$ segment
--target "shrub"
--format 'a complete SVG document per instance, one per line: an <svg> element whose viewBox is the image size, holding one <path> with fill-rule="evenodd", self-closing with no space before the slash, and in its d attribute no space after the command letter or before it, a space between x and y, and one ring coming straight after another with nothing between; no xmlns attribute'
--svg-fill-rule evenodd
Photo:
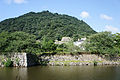
<svg viewBox="0 0 120 80"><path fill-rule="evenodd" d="M93 62L95 67L96 65L97 67L98 62L94 60Z"/></svg>
<svg viewBox="0 0 120 80"><path fill-rule="evenodd" d="M3 62L5 67L9 67L13 66L13 63L9 57L5 62Z"/></svg>

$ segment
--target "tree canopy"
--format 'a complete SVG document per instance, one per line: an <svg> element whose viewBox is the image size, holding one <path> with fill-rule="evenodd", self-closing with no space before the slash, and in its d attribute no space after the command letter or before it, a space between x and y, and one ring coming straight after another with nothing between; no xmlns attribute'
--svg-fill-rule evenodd
<svg viewBox="0 0 120 80"><path fill-rule="evenodd" d="M99 32L99 33L89 36L85 43L84 44L85 49L90 52L96 53L100 53L115 54L120 53L120 48L118 47L119 43L120 36L112 34L110 33L112 32Z"/></svg>
<svg viewBox="0 0 120 80"><path fill-rule="evenodd" d="M37 52L40 48L40 44L37 44L36 41L36 36L28 34L29 33L21 32L15 32L13 33L3 32L1 33L0 34L0 53L3 53L1 54L6 53L10 53L23 52L32 53L36 53L35 50L38 49Z"/></svg>
<svg viewBox="0 0 120 80"><path fill-rule="evenodd" d="M58 40L65 36L74 38L74 40L78 39L79 37L86 36L96 33L89 25L82 20L78 20L77 18L71 16L65 15L63 13L63 15L56 13L52 13L48 11L44 11L42 12L37 12L39 13L31 12L30 12L21 16L14 18L7 19L3 21L0 22L0 33L4 31L13 32L17 31L21 31L35 35L37 39L41 39L45 36L50 39L53 40L58 39Z"/></svg>

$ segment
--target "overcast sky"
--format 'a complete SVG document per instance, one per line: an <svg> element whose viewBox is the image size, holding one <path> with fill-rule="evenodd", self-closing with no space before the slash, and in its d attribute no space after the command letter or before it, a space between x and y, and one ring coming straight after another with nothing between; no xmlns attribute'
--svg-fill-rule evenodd
<svg viewBox="0 0 120 80"><path fill-rule="evenodd" d="M95 30L99 32L104 31L112 31L113 33L120 32L120 0L0 0L0 21L10 18L17 17L24 14L29 12L32 11L36 12L40 12L44 10L49 10L49 11L54 13L56 12L62 14L67 14L71 16L77 17L78 19L83 20L87 23Z"/></svg>

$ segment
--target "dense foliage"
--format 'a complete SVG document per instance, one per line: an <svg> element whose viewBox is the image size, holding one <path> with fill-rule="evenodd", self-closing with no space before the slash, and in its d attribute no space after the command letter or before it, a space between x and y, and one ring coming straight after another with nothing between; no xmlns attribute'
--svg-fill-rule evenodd
<svg viewBox="0 0 120 80"><path fill-rule="evenodd" d="M48 52L48 53L53 52L68 52L70 53L83 51L78 47L73 44L73 41L69 42L65 44L58 45L54 44L54 40L56 39L61 40L61 38L65 36L73 38L73 40L77 40L79 38L88 36L87 39L83 45L85 50L89 52L98 53L107 53L111 54L120 53L120 33L114 34L113 34L109 32L103 32L97 33L87 24L83 21L82 20L78 20L77 18L66 15L62 15L57 13L52 13L48 11L45 11L41 12L37 12L39 13L31 12L18 17L4 20L5 21L0 22L0 53L6 53L22 52L33 53L38 54Z"/></svg>
<svg viewBox="0 0 120 80"><path fill-rule="evenodd" d="M114 40L115 44L116 45L114 45L116 50L118 51L116 52L120 54L120 33L118 33L114 35L115 37L115 42Z"/></svg>
<svg viewBox="0 0 120 80"><path fill-rule="evenodd" d="M74 40L75 40L83 36L86 36L96 33L90 26L83 21L82 20L78 20L77 18L66 15L62 15L57 13L52 13L48 11L45 11L41 12L37 12L39 13L31 12L18 17L4 20L5 21L0 22L0 33L4 31L13 32L17 31L21 31L32 34L37 36L37 39L43 39L44 35L45 36L48 38L53 40L58 39L58 40L62 38L60 37L68 36L74 38Z"/></svg>
<svg viewBox="0 0 120 80"><path fill-rule="evenodd" d="M28 33L22 32L13 32L11 33L7 32L3 32L1 33L0 34L0 54L4 54L22 52L30 53L41 54L43 52L54 52L56 50L57 46L52 40L49 40L45 38L42 39L44 40L38 41L40 40L36 40L36 36Z"/></svg>
<svg viewBox="0 0 120 80"><path fill-rule="evenodd" d="M39 51L40 47L41 47L39 43L38 45L36 42L36 36L28 34L29 33L21 32L13 32L15 33L2 32L0 35L0 53L5 53L3 54L9 53L20 52L35 53L37 52L35 51Z"/></svg>
<svg viewBox="0 0 120 80"><path fill-rule="evenodd" d="M58 45L54 44L54 41L46 38L45 36L40 42L40 40L36 40L36 36L28 33L22 32L3 32L1 33L0 34L0 54L4 54L20 52L33 53L37 54L46 53L51 53L55 52L60 53L75 53L83 51L85 51L80 48L80 47L75 46L73 43L73 41L68 42L63 44ZM87 40L80 46L83 46L84 49L89 52L95 53L106 54L106 53L109 54L119 54L120 52L120 35L119 33L115 34L111 34L110 32L99 32L99 33L91 35L92 36L87 37Z"/></svg>
<svg viewBox="0 0 120 80"><path fill-rule="evenodd" d="M120 33L118 33L114 35L115 37L115 41L116 45L115 43L116 47L120 48Z"/></svg>
<svg viewBox="0 0 120 80"><path fill-rule="evenodd" d="M95 34L88 37L88 38L84 44L85 49L90 52L97 53L101 53L105 54L103 53L112 54L116 54L120 53L120 46L119 41L120 43L119 39L120 41L120 35L118 34L115 35L110 33L111 32L102 32Z"/></svg>
<svg viewBox="0 0 120 80"><path fill-rule="evenodd" d="M55 43L51 40L48 40L45 36L41 42L41 46L42 52L54 52L56 50L57 46L58 45L54 44Z"/></svg>

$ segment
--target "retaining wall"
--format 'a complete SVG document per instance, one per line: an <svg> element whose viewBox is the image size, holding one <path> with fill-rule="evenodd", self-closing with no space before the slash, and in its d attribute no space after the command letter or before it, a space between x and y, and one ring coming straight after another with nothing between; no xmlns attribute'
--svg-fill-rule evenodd
<svg viewBox="0 0 120 80"><path fill-rule="evenodd" d="M8 58L11 59L12 62L14 67L24 67L33 66L38 64L38 60L37 56L33 54L21 53L16 53L14 54L6 55L6 56L4 55L0 55L0 66L4 66L3 62L6 62Z"/></svg>
<svg viewBox="0 0 120 80"><path fill-rule="evenodd" d="M21 53L14 53L16 54L8 55L10 56L1 55L0 58L0 66L4 66L2 62L7 60L8 56L9 57L13 63L13 66L16 67L23 67L34 66L39 64L40 65L56 66L73 66L88 65L120 65L120 58L119 56L113 57L106 55L108 56L104 55L88 54L71 55L40 55L39 57L33 54Z"/></svg>
<svg viewBox="0 0 120 80"><path fill-rule="evenodd" d="M120 57L112 57L103 55L99 56L101 55L89 54L82 54L78 55L43 55L39 57L41 63L39 64L43 65L47 65L51 66L52 65L53 66L58 65L62 66L63 64L64 66L71 65L69 66L73 65L71 66L87 65L96 65L94 64L101 65L119 65L120 63Z"/></svg>

